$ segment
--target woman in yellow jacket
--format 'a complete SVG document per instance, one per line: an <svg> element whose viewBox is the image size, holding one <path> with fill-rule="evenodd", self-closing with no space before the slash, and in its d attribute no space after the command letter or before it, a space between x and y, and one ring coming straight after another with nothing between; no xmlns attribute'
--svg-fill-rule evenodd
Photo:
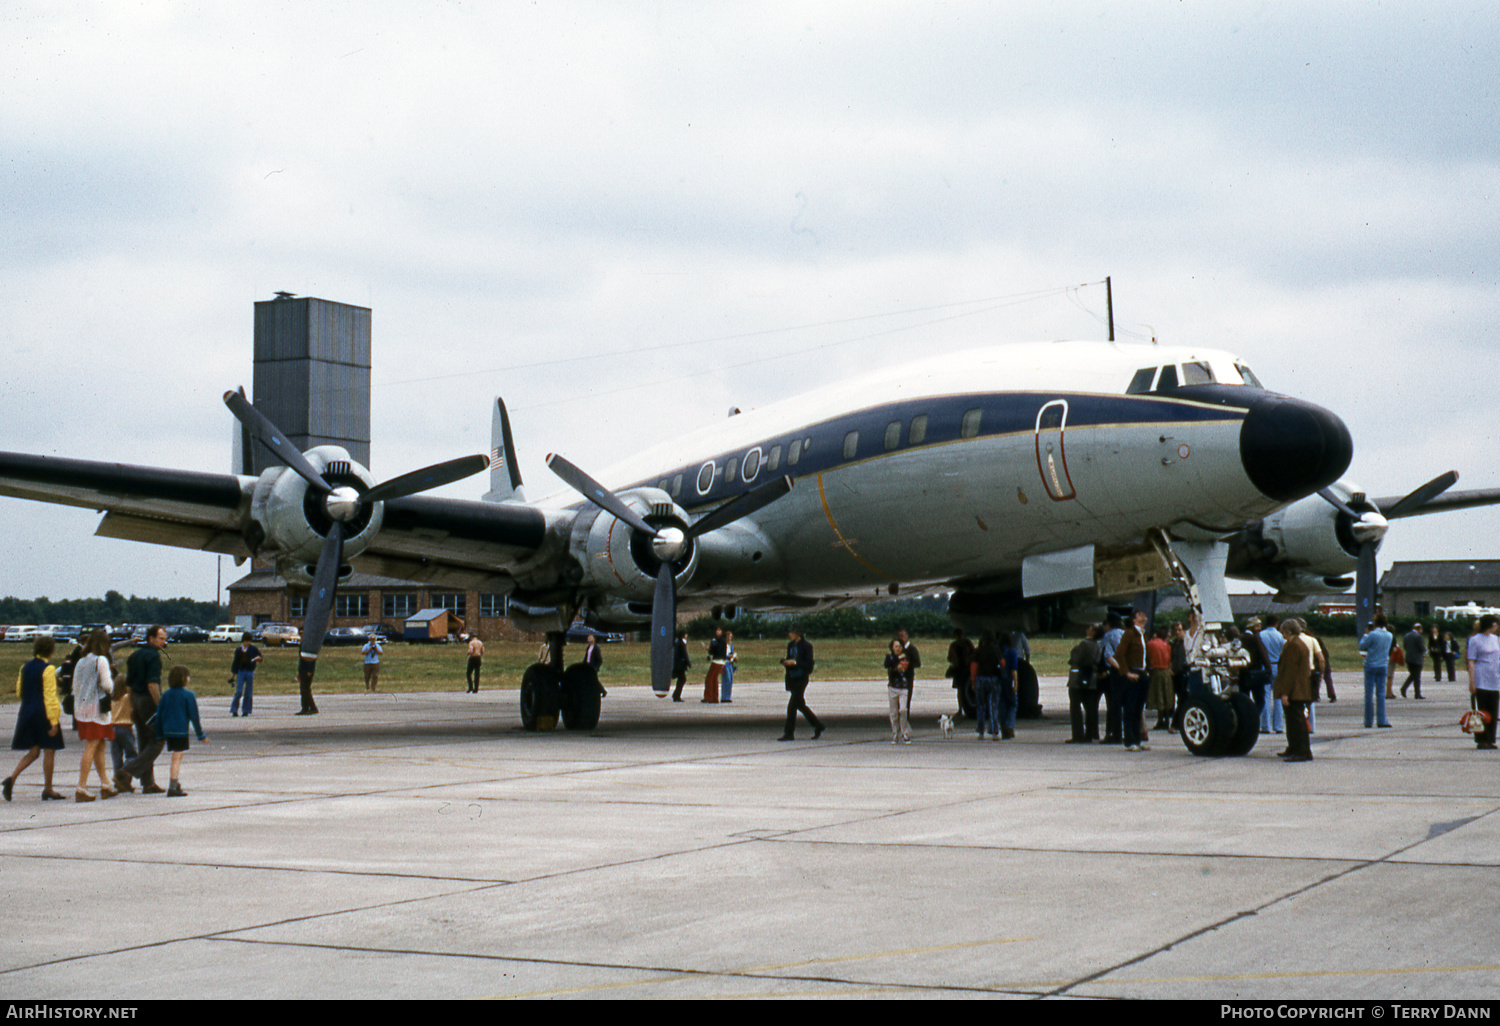
<svg viewBox="0 0 1500 1026"><path fill-rule="evenodd" d="M62 800L63 796L52 789L55 752L65 748L60 724L61 707L56 688L55 668L48 663L56 648L53 637L36 638L33 647L33 659L23 665L18 676L17 691L22 700L11 748L25 752L12 774L3 781L3 796L6 801L11 801L15 778L42 753L44 770L43 800Z"/></svg>

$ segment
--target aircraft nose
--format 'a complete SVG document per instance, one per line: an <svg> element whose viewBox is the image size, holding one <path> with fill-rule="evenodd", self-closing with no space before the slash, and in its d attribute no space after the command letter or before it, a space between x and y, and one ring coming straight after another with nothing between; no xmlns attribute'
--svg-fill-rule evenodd
<svg viewBox="0 0 1500 1026"><path fill-rule="evenodd" d="M1251 483L1264 495L1282 501L1291 501L1314 493L1338 480L1352 459L1352 440L1346 425L1337 415L1317 405L1284 396L1268 396L1251 407L1242 425L1240 439L1242 464Z"/></svg>

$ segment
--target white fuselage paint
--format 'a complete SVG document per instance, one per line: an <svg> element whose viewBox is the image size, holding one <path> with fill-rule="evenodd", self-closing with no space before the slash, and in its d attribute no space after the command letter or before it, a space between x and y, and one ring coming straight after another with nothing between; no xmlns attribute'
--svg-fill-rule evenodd
<svg viewBox="0 0 1500 1026"><path fill-rule="evenodd" d="M717 568L709 545L695 580L685 584L684 597L706 588L723 601L776 594L828 601L866 599L894 584L909 591L1016 572L1027 555L1084 545L1134 545L1154 526L1195 538L1225 534L1283 505L1260 494L1248 480L1240 461L1239 432L1243 410L1171 398L1171 393L1125 396L1127 385L1141 368L1204 362L1220 384L1242 384L1235 357L1215 350L1086 342L1058 342L1000 346L906 364L749 411L639 454L599 475L616 492L663 484L681 507L694 516L781 473L795 478L792 492L747 520L716 532L736 555ZM740 467L753 449L761 463L751 484L724 480L731 462ZM577 493L563 490L536 503L545 508L577 506ZM983 409L979 434L962 438L963 410ZM1067 403L1067 420L1039 425L1038 409ZM911 419L930 409L925 440L910 443ZM795 465L787 464L791 441L811 437L814 445ZM852 459L842 452L846 431L857 425L861 434ZM900 420L895 448L887 449L881 426ZM704 497L696 486L700 471L714 483ZM771 472L767 456L782 445L780 466ZM758 561L742 557L769 547Z"/></svg>

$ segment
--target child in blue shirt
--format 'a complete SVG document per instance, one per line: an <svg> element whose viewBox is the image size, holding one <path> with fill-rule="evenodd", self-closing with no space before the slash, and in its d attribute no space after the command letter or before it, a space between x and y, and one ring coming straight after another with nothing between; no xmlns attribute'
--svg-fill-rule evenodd
<svg viewBox="0 0 1500 1026"><path fill-rule="evenodd" d="M189 749L188 729L191 725L200 743L206 741L199 717L195 694L185 686L190 682L190 673L186 667L179 665L171 669L168 681L168 689L163 693L156 713L158 734L165 739L171 755L170 780L167 797L185 796L186 792L180 787L179 776L183 753Z"/></svg>

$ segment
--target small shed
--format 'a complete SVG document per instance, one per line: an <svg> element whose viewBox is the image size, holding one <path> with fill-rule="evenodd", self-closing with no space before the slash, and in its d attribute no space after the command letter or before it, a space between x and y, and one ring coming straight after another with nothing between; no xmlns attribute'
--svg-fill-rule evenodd
<svg viewBox="0 0 1500 1026"><path fill-rule="evenodd" d="M463 621L449 610L437 608L432 608L419 611L404 621L403 641L444 641L450 633L455 635L463 628Z"/></svg>

